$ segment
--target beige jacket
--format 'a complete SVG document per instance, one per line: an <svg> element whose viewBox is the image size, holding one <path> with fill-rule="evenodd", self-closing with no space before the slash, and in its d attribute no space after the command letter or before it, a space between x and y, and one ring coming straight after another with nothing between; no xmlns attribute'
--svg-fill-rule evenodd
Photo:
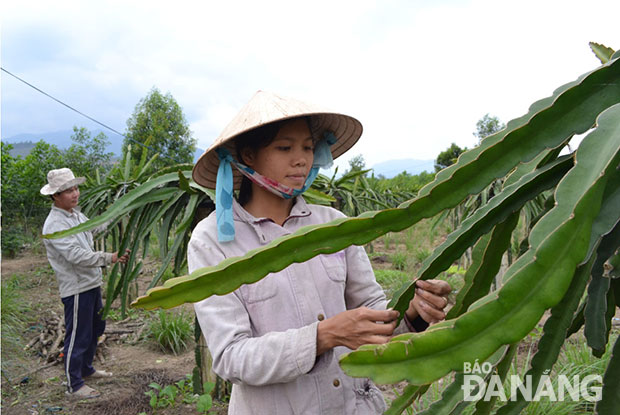
<svg viewBox="0 0 620 415"><path fill-rule="evenodd" d="M386 409L381 392L367 379L356 379L346 376L338 365L338 356L350 350L344 347L338 347L316 357L317 326L319 321L346 310L363 306L384 310L386 303L384 292L376 282L368 257L362 247L353 246L334 254L321 255L301 264L293 264L281 272L273 273L256 283L242 286L230 294L211 297L195 304L196 313L214 360L214 371L234 384L229 407L229 414L380 414ZM242 255L251 250L262 246L280 236L289 234L303 226L324 223L344 216L332 208L306 204L302 197L298 197L283 227L267 219L253 217L235 201L233 206L236 237L231 243L217 243L215 212L199 223L193 232L188 250L189 271L218 264L223 259ZM407 331L402 323L398 331Z"/></svg>
<svg viewBox="0 0 620 415"><path fill-rule="evenodd" d="M63 238L55 239L44 239L48 259L57 277L60 294L62 298L80 293L102 285L102 274L101 267L111 264L113 254L93 250L93 234L105 229L106 223L92 232L83 232ZM87 221L87 217L76 208L70 212L52 205L51 210L44 224L42 234L48 234L68 229Z"/></svg>

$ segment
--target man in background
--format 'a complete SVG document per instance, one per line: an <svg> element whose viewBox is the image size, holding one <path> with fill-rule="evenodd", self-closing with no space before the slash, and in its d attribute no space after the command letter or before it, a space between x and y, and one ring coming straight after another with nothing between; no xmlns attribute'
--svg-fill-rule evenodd
<svg viewBox="0 0 620 415"><path fill-rule="evenodd" d="M93 234L105 229L96 229L92 232L88 231L57 239L44 239L48 259L57 277L61 299L64 306L65 328L64 351L67 382L67 395L79 399L88 399L100 396L99 392L84 384L84 378L98 378L111 377L112 373L94 369L93 364L98 338L105 331L105 320L101 319L102 305L101 289L102 281L102 267L118 262L126 263L128 259L128 251L122 255L93 250ZM77 186L86 180L82 177L76 178L68 167L49 171L47 175L48 183L40 190L41 194L50 196L53 202L50 212L43 226L43 234L49 234L71 228L89 220L78 207L80 193Z"/></svg>

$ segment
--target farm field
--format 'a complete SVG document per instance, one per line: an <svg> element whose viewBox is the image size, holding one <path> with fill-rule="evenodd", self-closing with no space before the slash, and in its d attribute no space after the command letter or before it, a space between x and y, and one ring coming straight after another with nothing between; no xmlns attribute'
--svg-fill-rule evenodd
<svg viewBox="0 0 620 415"><path fill-rule="evenodd" d="M166 415L197 413L196 404L182 402L192 393L178 394L174 404L152 410L145 392L154 389L148 386L154 383L163 387L184 380L195 366L193 339L185 351L177 355L162 352L146 334L145 327L157 317L157 313L131 310L128 317L122 319L117 309L113 309L108 318L102 356L96 359L97 367L115 373L112 378L88 383L103 393L100 398L89 401L69 401L64 394L62 363L51 364L33 348L24 352L24 346L40 334L41 330L62 315L62 304L57 294L56 281L42 249L35 244L34 248L21 252L15 259L2 259L3 310L2 363L2 412L8 414L130 414L153 413ZM379 282L389 296L405 281L419 269L423 260L430 255L433 248L445 239L446 229L441 225L433 229L428 220L398 234L387 234L366 247ZM606 365L597 364L587 348L582 333L572 336L566 347L572 347L570 353L578 357L568 361L560 359L556 367L580 364L601 373ZM515 371L522 374L541 337L543 321L520 343ZM448 376L435 384L423 399L416 403L416 411L426 408L431 402L440 398L442 389L451 382ZM440 277L448 280L454 289L453 298L462 284L463 267L456 263ZM157 269L157 261L147 258L144 271L139 280L139 291L143 292ZM7 331L5 315L13 311L18 312L23 325L17 332ZM381 385L386 401L393 400L402 389L401 385ZM217 402L209 413L226 413L226 404ZM620 313L617 313L611 336L617 336L620 329L618 325ZM192 314L191 306L185 305L174 310ZM15 294L19 302L5 302L5 296ZM544 413L544 406L538 405L539 409L527 413ZM586 406L581 413L592 413L592 408Z"/></svg>

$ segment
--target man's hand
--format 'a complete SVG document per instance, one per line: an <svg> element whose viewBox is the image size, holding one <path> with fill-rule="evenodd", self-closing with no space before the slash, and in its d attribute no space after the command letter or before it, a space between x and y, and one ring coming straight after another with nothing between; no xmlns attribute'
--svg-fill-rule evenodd
<svg viewBox="0 0 620 415"><path fill-rule="evenodd" d="M122 256L119 256L119 253L113 253L112 258L112 263L114 263L119 262L124 264L128 262L130 252L132 251L130 250L128 248Z"/></svg>
<svg viewBox="0 0 620 415"><path fill-rule="evenodd" d="M428 323L435 323L445 319L445 308L448 304L447 296L451 293L451 287L447 282L440 280L416 280L416 290L414 298L410 303L409 307L406 313L409 320L412 321L419 316Z"/></svg>
<svg viewBox="0 0 620 415"><path fill-rule="evenodd" d="M382 344L387 342L392 334L396 326L396 320L399 314L396 310L377 310L364 307L361 307L356 309L344 311L330 318L321 321L318 326L317 343L317 356L336 346L345 346L354 350L364 344Z"/></svg>

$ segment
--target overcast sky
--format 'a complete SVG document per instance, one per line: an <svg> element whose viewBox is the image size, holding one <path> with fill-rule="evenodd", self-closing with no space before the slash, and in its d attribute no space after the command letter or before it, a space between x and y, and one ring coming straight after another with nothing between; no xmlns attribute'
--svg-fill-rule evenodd
<svg viewBox="0 0 620 415"><path fill-rule="evenodd" d="M259 88L309 101L355 116L365 125L362 140L339 161L346 166L348 159L361 153L369 166L388 159L433 159L453 141L462 146L474 146L475 122L488 112L505 122L524 114L531 103L552 93L555 88L600 65L587 44L590 40L620 49L620 33L616 20L620 13L620 0L559 1L529 0L377 1L178 1L3 1L1 8L1 66L103 123L123 132L136 104L154 87L172 94L182 108L201 149L209 146L228 122ZM2 138L18 134L70 130L75 124L92 130L101 128L2 72Z"/></svg>

